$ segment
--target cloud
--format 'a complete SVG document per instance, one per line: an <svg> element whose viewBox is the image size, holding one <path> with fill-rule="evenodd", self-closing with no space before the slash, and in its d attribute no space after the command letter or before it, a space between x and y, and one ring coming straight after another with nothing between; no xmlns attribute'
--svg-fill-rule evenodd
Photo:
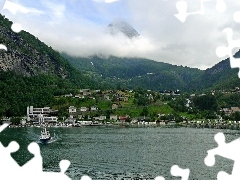
<svg viewBox="0 0 240 180"><path fill-rule="evenodd" d="M50 16L53 18L57 18L59 19L63 18L65 13L66 7L63 3L56 2L54 3L47 0L41 0L41 2L46 8L50 10L49 15Z"/></svg>
<svg viewBox="0 0 240 180"><path fill-rule="evenodd" d="M75 25L70 26L67 21L64 22L66 26L62 27L61 24L54 24L56 25L47 28L41 25L41 30L38 29L38 37L43 41L50 45L55 49L61 52L66 52L74 56L87 56L96 55L96 54L109 56L112 55L123 57L130 57L143 56L147 52L153 52L156 50L154 45L149 41L147 37L142 36L130 39L122 33L119 33L113 36L106 31L106 27L102 28L102 27L94 24L90 24L87 22L83 22L83 19L79 25L75 24ZM69 33L66 37L65 32Z"/></svg>
<svg viewBox="0 0 240 180"><path fill-rule="evenodd" d="M215 51L218 46L223 45L227 46L226 38L222 31L227 25L232 27L235 23L232 16L240 3L232 0L229 0L227 6L227 11L223 13L218 13L215 8L216 4L216 1L208 2L204 3L205 11L205 15L193 15L188 17L185 23L181 23L178 19L173 16L177 13L176 4L177 1L164 1L152 0L150 4L148 0L132 0L128 2L128 6L133 16L132 21L140 30L146 33L158 50L151 54L148 58L153 58L154 60L172 63L172 64L183 65L205 69L212 66L222 60L217 57ZM200 0L199 3L190 1L187 1L189 9L188 10L189 12L198 11L200 8ZM239 34L237 28L235 28L235 35ZM240 39L237 35L235 38Z"/></svg>
<svg viewBox="0 0 240 180"><path fill-rule="evenodd" d="M230 0L227 3L227 10L223 13L218 13L215 8L216 1L209 1L204 2L205 15L194 15L187 17L185 23L181 22L173 15L177 13L176 4L177 0L150 0L132 0L118 1L118 3L109 3L114 1L112 1L100 0L94 0L101 3L94 3L94 1L74 0L66 0L52 1L42 0L35 3L39 10L45 12L38 17L24 16L18 16L17 19L27 30L52 47L57 50L63 52L63 51L75 56L89 56L94 54L109 55L132 57L140 57L173 64L200 68L205 69L212 66L222 60L216 56L215 50L219 46L227 46L227 40L226 35L221 31L227 27L231 27L234 33L232 38L240 40L240 32L238 31L240 24L233 21L233 14L238 11L240 5L240 1ZM123 19L129 23L140 33L140 37L136 38L130 39L120 33L115 36L113 36L106 32L106 28L116 16ZM195 2L187 0L189 12L198 11L200 7L200 0ZM38 5L40 1L45 9Z"/></svg>
<svg viewBox="0 0 240 180"><path fill-rule="evenodd" d="M120 0L92 0L99 3L111 3L119 1Z"/></svg>
<svg viewBox="0 0 240 180"><path fill-rule="evenodd" d="M38 10L34 8L29 7L25 7L19 4L11 2L7 0L6 0L5 5L4 3L3 9L5 9L9 10L12 14L16 15L16 13L20 12L26 14L30 13L35 14L43 14L43 11Z"/></svg>

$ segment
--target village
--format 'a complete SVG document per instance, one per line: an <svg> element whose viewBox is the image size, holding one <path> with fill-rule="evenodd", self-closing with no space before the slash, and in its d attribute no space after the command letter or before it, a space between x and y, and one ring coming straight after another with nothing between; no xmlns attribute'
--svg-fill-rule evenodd
<svg viewBox="0 0 240 180"><path fill-rule="evenodd" d="M70 127L112 125L144 125L167 126L178 126L201 127L209 127L226 128L230 126L234 126L238 127L240 124L238 120L230 117L239 113L240 113L240 108L235 106L221 108L216 112L214 112L214 118L208 118L198 115L195 110L191 115L190 111L193 111L193 98L208 96L204 93L194 94L182 95L179 90L171 91L162 91L156 92L148 90L147 91L119 90L109 90L105 91L85 89L80 89L79 93L73 94L72 93L66 94L56 97L56 103L51 107L38 107L30 106L26 107L26 116L17 118L11 117L5 117L1 118L1 123L9 123L13 127L37 126L44 125L57 127L61 126ZM183 103L182 111L186 111L187 112L182 112L174 108L175 106ZM226 91L219 93L226 94L237 94L240 92L235 90L227 93ZM217 92L212 90L209 95L214 96Z"/></svg>

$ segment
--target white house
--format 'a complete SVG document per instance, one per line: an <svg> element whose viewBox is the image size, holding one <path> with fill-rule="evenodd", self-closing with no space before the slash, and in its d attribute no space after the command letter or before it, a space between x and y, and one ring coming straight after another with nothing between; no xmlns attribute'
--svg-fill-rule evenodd
<svg viewBox="0 0 240 180"><path fill-rule="evenodd" d="M2 123L4 123L11 124L11 118L5 117L1 119Z"/></svg>
<svg viewBox="0 0 240 180"><path fill-rule="evenodd" d="M100 116L98 117L93 117L93 119L97 121L101 121L106 120L106 116Z"/></svg>
<svg viewBox="0 0 240 180"><path fill-rule="evenodd" d="M81 107L80 110L81 112L85 112L89 110L88 109L87 107Z"/></svg>
<svg viewBox="0 0 240 180"><path fill-rule="evenodd" d="M112 105L112 109L118 109L118 105L115 103L113 104Z"/></svg>
<svg viewBox="0 0 240 180"><path fill-rule="evenodd" d="M84 95L78 94L74 96L76 97L74 98L78 98L83 99L86 97Z"/></svg>
<svg viewBox="0 0 240 180"><path fill-rule="evenodd" d="M239 112L240 112L240 108L238 107L231 107L231 109L232 113Z"/></svg>
<svg viewBox="0 0 240 180"><path fill-rule="evenodd" d="M90 89L80 89L80 93L86 92L90 92Z"/></svg>
<svg viewBox="0 0 240 180"><path fill-rule="evenodd" d="M110 120L118 120L118 116L116 115L110 115Z"/></svg>
<svg viewBox="0 0 240 180"><path fill-rule="evenodd" d="M70 105L69 110L70 115L72 113L76 113L77 112L77 108L73 106L71 106Z"/></svg>
<svg viewBox="0 0 240 180"><path fill-rule="evenodd" d="M64 122L66 123L73 124L74 126L76 119L74 118L71 117L67 118Z"/></svg>
<svg viewBox="0 0 240 180"><path fill-rule="evenodd" d="M93 106L89 109L92 111L97 111L99 109L95 106Z"/></svg>
<svg viewBox="0 0 240 180"><path fill-rule="evenodd" d="M70 93L71 94L66 94L62 97L70 97L74 96Z"/></svg>
<svg viewBox="0 0 240 180"><path fill-rule="evenodd" d="M101 116L100 115L99 120L106 120L106 116Z"/></svg>
<svg viewBox="0 0 240 180"><path fill-rule="evenodd" d="M90 121L77 121L79 124L84 125L90 125L94 122Z"/></svg>
<svg viewBox="0 0 240 180"><path fill-rule="evenodd" d="M110 99L109 95L106 95L105 93L104 98L104 99L109 100L110 100Z"/></svg>

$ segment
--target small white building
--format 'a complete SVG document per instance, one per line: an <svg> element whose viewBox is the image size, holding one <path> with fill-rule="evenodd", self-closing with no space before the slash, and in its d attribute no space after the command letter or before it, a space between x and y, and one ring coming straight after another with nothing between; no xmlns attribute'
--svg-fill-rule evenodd
<svg viewBox="0 0 240 180"><path fill-rule="evenodd" d="M100 116L98 117L93 117L93 119L97 121L101 121L106 120L106 116Z"/></svg>
<svg viewBox="0 0 240 180"><path fill-rule="evenodd" d="M80 93L86 92L90 92L90 89L80 89Z"/></svg>
<svg viewBox="0 0 240 180"><path fill-rule="evenodd" d="M77 108L73 106L71 106L70 105L69 110L70 115L72 113L76 113L77 112Z"/></svg>
<svg viewBox="0 0 240 180"><path fill-rule="evenodd" d="M83 99L86 97L84 95L78 94L74 96L76 97L74 98L78 98Z"/></svg>
<svg viewBox="0 0 240 180"><path fill-rule="evenodd" d="M2 123L11 124L11 118L5 117L1 119Z"/></svg>
<svg viewBox="0 0 240 180"><path fill-rule="evenodd" d="M70 93L71 94L66 94L62 97L70 97L74 96Z"/></svg>
<svg viewBox="0 0 240 180"><path fill-rule="evenodd" d="M118 105L115 103L113 104L112 105L112 109L115 110L113 109L118 109Z"/></svg>
<svg viewBox="0 0 240 180"><path fill-rule="evenodd" d="M95 106L93 106L89 109L92 111L97 111L99 109Z"/></svg>
<svg viewBox="0 0 240 180"><path fill-rule="evenodd" d="M85 112L89 110L88 109L87 107L81 107L80 110L81 112Z"/></svg>
<svg viewBox="0 0 240 180"><path fill-rule="evenodd" d="M90 121L78 121L76 122L82 125L90 125L94 122Z"/></svg>
<svg viewBox="0 0 240 180"><path fill-rule="evenodd" d="M29 120L33 118L37 118L39 114L42 114L44 116L50 116L51 113L55 113L58 112L49 108L51 107L36 108L35 108L32 106L28 106L27 109L27 119Z"/></svg>
<svg viewBox="0 0 240 180"><path fill-rule="evenodd" d="M191 101L190 99L186 99L187 103L185 105L188 109L190 107Z"/></svg>
<svg viewBox="0 0 240 180"><path fill-rule="evenodd" d="M232 113L239 112L240 112L240 108L238 107L231 107L231 109Z"/></svg>
<svg viewBox="0 0 240 180"><path fill-rule="evenodd" d="M35 108L32 106L28 107L27 108L27 115L31 115L44 114L49 114L50 112L50 107L39 108Z"/></svg>
<svg viewBox="0 0 240 180"><path fill-rule="evenodd" d="M114 120L117 121L118 120L118 116L116 115L110 115L110 120Z"/></svg>
<svg viewBox="0 0 240 180"><path fill-rule="evenodd" d="M109 95L106 95L105 93L104 98L106 100L110 100L110 99Z"/></svg>
<svg viewBox="0 0 240 180"><path fill-rule="evenodd" d="M51 116L45 116L41 114L39 114L38 117L38 122L41 123L56 123L58 119L58 118L54 116L50 117Z"/></svg>
<svg viewBox="0 0 240 180"><path fill-rule="evenodd" d="M76 119L74 118L71 117L67 118L64 122L69 124L73 124L74 126Z"/></svg>
<svg viewBox="0 0 240 180"><path fill-rule="evenodd" d="M106 120L106 116L100 116L99 118L100 122L102 120Z"/></svg>

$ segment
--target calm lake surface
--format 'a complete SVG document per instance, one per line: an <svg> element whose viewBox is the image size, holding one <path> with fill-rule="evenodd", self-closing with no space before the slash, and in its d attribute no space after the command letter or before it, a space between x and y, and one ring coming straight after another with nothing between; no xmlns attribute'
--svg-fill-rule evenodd
<svg viewBox="0 0 240 180"><path fill-rule="evenodd" d="M56 141L46 145L39 144L43 160L43 166L45 171L59 171L59 162L63 159L68 159L71 163L67 173L70 178L78 180L84 175L88 175L95 179L153 179L158 176L163 176L167 179L180 180L180 178L172 177L170 173L171 166L176 164L183 168L190 168L190 179L198 180L217 179L217 173L222 170L231 173L233 161L220 157L216 157L216 164L212 167L207 167L204 163L204 159L207 154L207 150L212 149L218 145L214 140L214 135L219 132L224 132L227 142L231 141L240 137L240 131L234 130L201 129L183 128L140 127L135 128L129 127L80 127L78 128L47 128L53 136L54 132L58 137ZM5 147L9 142L16 140L21 147L19 151L12 155L21 166L32 158L27 149L28 144L33 141L37 142L41 129L39 128L6 128L0 135L0 140Z"/></svg>

